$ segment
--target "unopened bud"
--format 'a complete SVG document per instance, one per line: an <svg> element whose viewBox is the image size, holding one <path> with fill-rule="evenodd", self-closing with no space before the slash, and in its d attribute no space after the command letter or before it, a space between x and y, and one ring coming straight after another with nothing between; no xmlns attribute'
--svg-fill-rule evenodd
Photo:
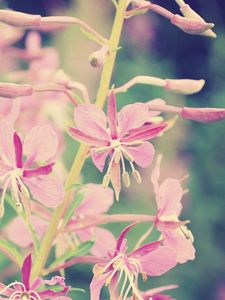
<svg viewBox="0 0 225 300"><path fill-rule="evenodd" d="M102 184L104 187L108 187L110 180L111 179L110 174L105 174L103 178Z"/></svg>
<svg viewBox="0 0 225 300"><path fill-rule="evenodd" d="M203 20L204 21L185 17L183 17L177 14L176 14L171 17L171 23L176 26L178 27L185 32L189 34L201 34L208 30L209 29L214 27L214 24L212 23L207 23Z"/></svg>
<svg viewBox="0 0 225 300"><path fill-rule="evenodd" d="M166 83L165 88L166 89L173 92L187 95L189 94L193 94L199 92L203 87L205 83L206 82L202 79L200 80L182 79L178 80L174 79L166 79Z"/></svg>
<svg viewBox="0 0 225 300"><path fill-rule="evenodd" d="M190 18L196 20L204 21L205 23L205 20L198 14L187 4L183 5L180 9L182 13L185 17ZM212 38L216 38L216 34L210 29L207 30L200 34L204 36L207 36Z"/></svg>
<svg viewBox="0 0 225 300"><path fill-rule="evenodd" d="M100 50L94 52L89 56L88 60L90 64L94 67L102 67L104 65L106 58L106 57L108 53L108 46L104 45Z"/></svg>
<svg viewBox="0 0 225 300"><path fill-rule="evenodd" d="M183 107L180 114L182 118L196 121L204 123L208 123L220 121L225 119L225 109L219 108L197 108L187 107Z"/></svg>
<svg viewBox="0 0 225 300"><path fill-rule="evenodd" d="M24 196L29 199L30 197L30 195L28 189L27 190L26 186L21 186L21 191Z"/></svg>
<svg viewBox="0 0 225 300"><path fill-rule="evenodd" d="M36 27L40 26L41 22L41 15L33 15L25 13L9 10L0 10L0 21L9 25L23 27Z"/></svg>
<svg viewBox="0 0 225 300"><path fill-rule="evenodd" d="M130 178L128 172L124 171L122 174L122 178L124 185L128 188L130 185Z"/></svg>
<svg viewBox="0 0 225 300"><path fill-rule="evenodd" d="M141 0L132 0L134 1L130 1L132 2L130 3L132 7L132 9L134 9L147 6L151 3L149 1ZM146 13L148 11L148 7L147 9L142 9L144 10L139 11L139 13Z"/></svg>
<svg viewBox="0 0 225 300"><path fill-rule="evenodd" d="M140 173L136 170L134 170L133 172L132 170L132 174L134 178L138 184L141 184L142 180L141 179Z"/></svg>
<svg viewBox="0 0 225 300"><path fill-rule="evenodd" d="M33 91L33 87L31 85L25 84L6 83L5 83L0 83L0 96L3 97L10 98L14 98L22 96L27 96L32 95Z"/></svg>

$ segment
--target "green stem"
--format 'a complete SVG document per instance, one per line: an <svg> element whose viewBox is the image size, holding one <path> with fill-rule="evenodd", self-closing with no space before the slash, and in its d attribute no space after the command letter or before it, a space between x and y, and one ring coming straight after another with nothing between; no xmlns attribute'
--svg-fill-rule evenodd
<svg viewBox="0 0 225 300"><path fill-rule="evenodd" d="M127 0L119 0L119 1L115 18L109 43L109 54L107 58L103 68L98 92L97 96L96 103L99 107L103 107L105 103L107 96L109 88L113 70L120 38L121 32L123 27L124 17L124 13L126 8ZM65 211L69 204L71 197L71 191L66 192L63 202L55 211L51 220L47 231L43 239L41 247L39 254L34 262L32 273L32 278L40 276L45 265L52 247L53 242L57 234L58 228L62 217ZM65 186L68 187L78 180L81 171L85 161L89 148L88 146L81 144L79 149L74 160L72 167L68 176Z"/></svg>

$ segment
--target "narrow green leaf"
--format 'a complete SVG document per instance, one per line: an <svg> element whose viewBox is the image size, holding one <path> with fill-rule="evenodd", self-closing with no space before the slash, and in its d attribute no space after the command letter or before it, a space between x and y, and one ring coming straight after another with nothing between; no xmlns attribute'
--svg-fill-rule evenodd
<svg viewBox="0 0 225 300"><path fill-rule="evenodd" d="M94 241L87 241L85 242L80 244L76 249L72 250L69 251L57 258L49 267L49 269L50 269L67 261L68 260L78 256L82 256L87 254L90 250L94 244Z"/></svg>
<svg viewBox="0 0 225 300"><path fill-rule="evenodd" d="M8 257L17 263L18 263L19 266L22 266L23 260L23 258L18 249L14 243L8 240L6 240L0 239L0 250L5 253Z"/></svg>

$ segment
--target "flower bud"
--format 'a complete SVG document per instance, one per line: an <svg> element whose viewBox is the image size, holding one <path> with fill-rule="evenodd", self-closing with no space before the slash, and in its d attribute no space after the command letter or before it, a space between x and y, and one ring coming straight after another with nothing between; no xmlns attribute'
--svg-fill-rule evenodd
<svg viewBox="0 0 225 300"><path fill-rule="evenodd" d="M108 187L108 186L110 182L110 178L111 180L110 174L105 174L103 178L102 184L104 187Z"/></svg>
<svg viewBox="0 0 225 300"><path fill-rule="evenodd" d="M183 107L180 114L182 118L196 121L204 123L208 123L220 121L225 119L225 109L219 108L197 108L187 107Z"/></svg>
<svg viewBox="0 0 225 300"><path fill-rule="evenodd" d="M149 1L141 0L134 0L129 4L131 4L133 9L134 9L138 8L147 6L151 3ZM149 10L147 9L142 9L144 10L139 11L139 13L145 13Z"/></svg>
<svg viewBox="0 0 225 300"><path fill-rule="evenodd" d="M0 10L0 21L9 25L23 27L36 27L40 26L41 22L41 15L33 15L25 13L13 11L11 10Z"/></svg>
<svg viewBox="0 0 225 300"><path fill-rule="evenodd" d="M70 79L65 73L62 69L59 69L56 73L54 77L54 79L55 83L56 83L65 87L67 87L68 84L71 80Z"/></svg>
<svg viewBox="0 0 225 300"><path fill-rule="evenodd" d="M205 22L203 18L198 14L187 4L186 4L184 5L180 8L180 9L182 13L185 17L190 18L194 20L198 20L203 21ZM210 37L215 38L216 38L216 34L210 29L206 30L205 32L201 33L201 35Z"/></svg>
<svg viewBox="0 0 225 300"><path fill-rule="evenodd" d="M171 23L176 26L178 27L185 32L191 34L201 34L208 30L209 29L214 27L214 24L212 23L207 23L203 20L198 20L181 16L177 14L176 14L171 17Z"/></svg>
<svg viewBox="0 0 225 300"><path fill-rule="evenodd" d="M3 97L10 98L14 98L22 96L27 96L32 95L33 91L33 87L31 85L25 84L6 83L5 83L0 83L0 96Z"/></svg>
<svg viewBox="0 0 225 300"><path fill-rule="evenodd" d="M90 64L94 67L102 67L104 65L106 58L106 57L108 53L108 46L104 45L100 50L94 52L89 56L88 60Z"/></svg>
<svg viewBox="0 0 225 300"><path fill-rule="evenodd" d="M174 79L166 79L166 83L165 88L166 89L173 92L187 95L196 93L200 91L203 87L205 83L204 79L200 80L182 79L178 80Z"/></svg>

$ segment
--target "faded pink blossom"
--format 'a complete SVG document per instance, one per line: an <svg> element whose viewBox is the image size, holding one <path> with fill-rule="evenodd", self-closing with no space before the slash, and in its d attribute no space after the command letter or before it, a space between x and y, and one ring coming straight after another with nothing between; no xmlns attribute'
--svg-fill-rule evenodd
<svg viewBox="0 0 225 300"><path fill-rule="evenodd" d="M48 207L57 207L61 202L63 198L63 186L60 179L51 175L54 164L51 161L57 151L58 141L57 137L53 130L48 126L37 126L31 129L27 134L23 142L17 132L13 128L10 123L1 121L0 126L0 177L2 189L1 202L1 215L4 211L4 202L7 189L11 190L13 199L17 207L21 209L23 204L25 209L27 205L27 201L32 193L33 198Z"/></svg>
<svg viewBox="0 0 225 300"><path fill-rule="evenodd" d="M184 191L179 180L174 178L169 178L165 180L159 185L160 169L160 165L162 156L158 156L156 165L152 173L151 179L153 184L157 207L157 218L155 224L158 230L162 233L165 245L172 247L177 253L177 263L184 263L189 260L194 260L195 256L195 249L193 245L193 237L191 232L183 223L179 221L179 217L182 209L182 205L181 202Z"/></svg>
<svg viewBox="0 0 225 300"><path fill-rule="evenodd" d="M127 253L127 246L126 235L135 224L131 224L124 229L121 233L114 248L108 252L108 256L100 258L98 263L94 267L94 276L90 286L91 294L91 300L99 300L101 290L104 284L109 285L110 298L115 299L126 299L131 294L135 296L139 300L144 300L137 286L139 274L145 279L149 276L159 276L171 269L176 265L176 255L173 249L167 246L161 246L161 241L152 242L144 245L136 249L129 253Z"/></svg>
<svg viewBox="0 0 225 300"><path fill-rule="evenodd" d="M8 299L17 300L15 299L38 300L51 300L49 299L73 300L66 296L71 288L65 285L64 278L59 276L55 276L50 279L52 280L43 280L39 278L34 279L32 283L30 282L30 278L32 266L32 258L30 253L25 259L21 271L21 282L16 281L6 286L0 282L0 295L4 296L0 298L1 300ZM54 287L60 287L60 291L54 291ZM46 287L50 285L50 288Z"/></svg>
<svg viewBox="0 0 225 300"><path fill-rule="evenodd" d="M137 103L124 106L118 114L116 108L116 99L114 93L111 91L108 102L107 117L102 110L93 104L84 104L77 107L74 112L74 117L76 128L69 127L69 134L77 140L92 146L90 150L93 162L98 169L102 172L106 163L106 159L109 155L109 162L107 170L103 180L103 185L107 186L111 180L113 186L118 200L121 188L120 175L122 165L122 176L124 183L127 187L130 185L130 178L125 166L125 158L128 162L132 170L132 174L138 183L142 181L139 173L135 168L134 163L143 168L147 167L151 164L154 154L154 148L152 144L147 141L159 135L166 127L166 123L149 124L145 124L149 118L148 106L143 103Z"/></svg>
<svg viewBox="0 0 225 300"><path fill-rule="evenodd" d="M98 255L104 251L107 255L107 250L115 245L115 238L109 230L95 226L88 227L83 229L78 229L74 230L75 225L79 227L79 222L84 220L86 218L94 218L98 215L107 212L113 203L113 193L112 189L103 187L102 185L92 184L88 184L81 188L83 189L79 192L84 193L84 198L79 206L77 206L71 219L66 226L64 232L58 236L55 242L57 248L58 254L64 254L66 250L70 247L72 242L75 241L74 247L78 246L78 243L90 240L95 240L95 243L90 252L94 255ZM6 226L5 232L6 236L12 241L21 247L28 247L32 245L32 237L26 226L21 218L17 217ZM42 238L48 226L52 214L47 210L42 209L34 205L31 210L38 215L31 214L30 218L30 222L35 230L39 239ZM104 239L104 245L102 242Z"/></svg>

